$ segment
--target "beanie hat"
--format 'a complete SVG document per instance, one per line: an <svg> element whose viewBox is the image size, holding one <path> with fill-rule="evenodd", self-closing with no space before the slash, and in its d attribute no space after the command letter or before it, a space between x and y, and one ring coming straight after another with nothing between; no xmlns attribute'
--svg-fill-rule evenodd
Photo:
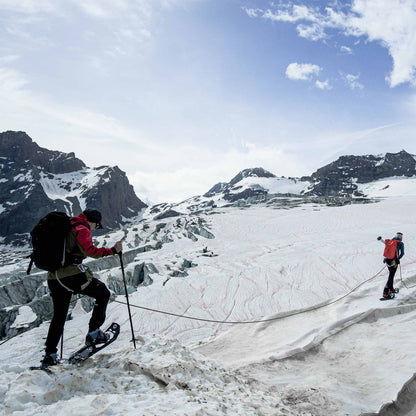
<svg viewBox="0 0 416 416"><path fill-rule="evenodd" d="M88 221L97 224L97 229L101 229L103 228L101 222L102 217L101 213L97 210L91 209L87 209L83 211L83 215L85 215Z"/></svg>

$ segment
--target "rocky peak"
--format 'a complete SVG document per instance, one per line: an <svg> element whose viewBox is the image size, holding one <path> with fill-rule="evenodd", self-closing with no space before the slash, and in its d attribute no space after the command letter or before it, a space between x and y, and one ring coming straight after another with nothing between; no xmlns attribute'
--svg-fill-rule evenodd
<svg viewBox="0 0 416 416"><path fill-rule="evenodd" d="M74 153L65 153L57 151L52 151L39 146L24 132L7 131L0 134L0 156L14 163L14 169L25 168L43 169L48 172L57 174L60 173L66 173L82 169L86 166L81 160L76 158Z"/></svg>
<svg viewBox="0 0 416 416"><path fill-rule="evenodd" d="M249 177L258 177L263 178L261 177L267 178L276 177L275 175L266 170L262 168L250 168L242 171L237 174L229 183L232 186L239 182L243 179Z"/></svg>
<svg viewBox="0 0 416 416"><path fill-rule="evenodd" d="M88 168L81 160L76 158L74 153L65 153L41 148L24 132L8 131L0 134L0 237L4 237L6 242L24 241L38 220L51 211L62 211L70 215L77 215L87 207L100 210L103 216L104 232L121 226L130 218L137 216L141 209L147 206L137 197L124 172L117 167L104 166L97 168Z"/></svg>
<svg viewBox="0 0 416 416"><path fill-rule="evenodd" d="M226 199L229 198L229 191L237 186L239 182L240 182L245 178L251 177L266 178L272 178L277 176L262 168L249 168L241 171L228 183L224 182L220 182L213 186L208 192L203 195L205 197L211 197L219 194L224 193Z"/></svg>
<svg viewBox="0 0 416 416"><path fill-rule="evenodd" d="M403 150L397 153L388 153L376 156L372 155L358 156L350 155L346 156L342 156L335 161L319 169L309 177L301 179L311 181L313 185L310 192L320 196L325 195L335 195L352 194L357 188L356 183L368 183L379 179L396 176L405 176L409 177L416 174L416 160L414 156Z"/></svg>

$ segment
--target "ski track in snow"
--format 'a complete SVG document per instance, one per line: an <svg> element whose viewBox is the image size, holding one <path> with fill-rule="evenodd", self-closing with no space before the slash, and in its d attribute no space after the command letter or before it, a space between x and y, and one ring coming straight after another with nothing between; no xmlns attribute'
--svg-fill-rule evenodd
<svg viewBox="0 0 416 416"><path fill-rule="evenodd" d="M47 324L23 334L0 346L0 375L3 381L0 390L0 409L7 415L65 414L84 415L100 414L181 415L357 415L379 409L383 403L393 400L403 384L414 374L416 358L413 353L416 330L416 288L407 289L400 281L400 272L396 276L396 285L402 289L394 301L382 302L378 301L387 277L386 270L337 302L324 306L329 301L340 297L377 273L382 267L382 245L375 239L379 235L390 239L396 231L404 232L405 256L402 262L403 280L408 287L416 285L416 247L415 197L402 197L366 205L354 205L335 208L308 206L281 211L257 205L246 209L219 210L223 215L206 216L216 238L195 243L183 240L164 245L161 250L140 254L140 261L152 262L160 271L176 256L194 261L199 266L189 269L187 277L171 277L164 287L165 275L152 275L153 285L140 288L130 295L130 303L207 319L246 321L267 318L279 318L258 324L228 325L201 322L132 309L135 333L144 336L144 343L133 352L126 306L114 303L109 305L108 319L121 323L122 332L116 343L76 369L65 365L52 375L26 370L41 358ZM89 316L77 304L65 328L65 351L77 348L84 338ZM218 257L202 257L199 253L206 244ZM293 316L286 316L292 312L303 312ZM324 307L313 310L320 302Z"/></svg>

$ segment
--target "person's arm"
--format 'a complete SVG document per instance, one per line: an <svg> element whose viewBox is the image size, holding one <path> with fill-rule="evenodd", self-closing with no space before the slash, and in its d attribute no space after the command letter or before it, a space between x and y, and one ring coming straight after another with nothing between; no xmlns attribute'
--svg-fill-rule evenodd
<svg viewBox="0 0 416 416"><path fill-rule="evenodd" d="M95 258L116 254L118 252L115 247L118 245L113 248L103 248L105 247L99 248L94 246L91 233L86 227L79 227L76 234L76 237L79 244L84 251L87 256Z"/></svg>
<svg viewBox="0 0 416 416"><path fill-rule="evenodd" d="M399 248L398 246L400 254L398 258L399 259L401 259L404 255L404 244L405 243L401 242L399 244Z"/></svg>
<svg viewBox="0 0 416 416"><path fill-rule="evenodd" d="M380 236L376 238L378 239L377 240L384 244L385 244L385 240Z"/></svg>

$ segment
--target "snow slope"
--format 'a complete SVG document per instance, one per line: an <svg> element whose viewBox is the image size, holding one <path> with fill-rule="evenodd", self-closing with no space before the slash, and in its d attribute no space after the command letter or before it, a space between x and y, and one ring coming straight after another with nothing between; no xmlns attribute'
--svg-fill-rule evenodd
<svg viewBox="0 0 416 416"><path fill-rule="evenodd" d="M135 333L143 338L137 350L133 350L126 306L116 302L109 304L107 324L116 321L123 325L119 341L77 369L65 365L52 375L26 370L41 358L47 323L0 345L1 409L6 415L53 414L93 415L97 414L184 415L354 415L378 410L383 403L393 400L403 384L412 376L416 367L416 358L413 353L416 329L416 283L415 222L416 196L393 196L376 204L329 207L311 204L287 210L258 205L247 208L216 209L214 214L204 216L215 239L176 238L158 250L141 253L125 270L132 272L136 261L153 263L159 272L151 275L154 284L140 287L130 295ZM382 262L382 245L375 239L379 234L388 239L398 231L403 232L406 253L395 283L401 290L395 301L379 302L387 274ZM78 303L65 330L65 357L83 341L89 317ZM210 320L241 322L265 320L261 323L224 324L186 319L141 309L135 307L140 306ZM170 275L172 269L186 259L196 264L187 270L187 276ZM119 269L99 273L103 280ZM117 301L124 302L124 296L118 296Z"/></svg>
<svg viewBox="0 0 416 416"><path fill-rule="evenodd" d="M360 191L364 194L375 198L379 197L416 196L416 177L409 178L403 177L391 177L387 178L365 184L360 184L358 187L358 191Z"/></svg>

